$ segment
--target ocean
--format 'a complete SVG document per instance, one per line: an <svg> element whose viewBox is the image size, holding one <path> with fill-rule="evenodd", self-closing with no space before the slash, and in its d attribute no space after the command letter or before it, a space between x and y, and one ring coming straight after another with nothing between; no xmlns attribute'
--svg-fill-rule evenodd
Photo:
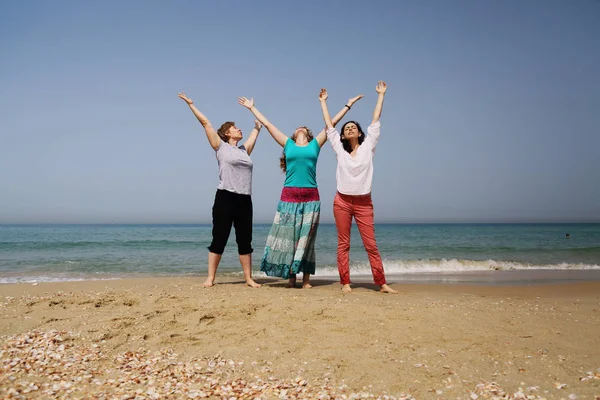
<svg viewBox="0 0 600 400"><path fill-rule="evenodd" d="M376 224L376 236L389 282L432 282L453 283L460 282L508 284L565 281L600 280L600 224ZM63 281L153 276L197 276L206 274L207 253L211 238L211 225L0 225L0 283ZM319 229L316 247L318 267L315 278L337 278L336 255L337 242L335 224L322 224ZM370 266L357 229L352 227L351 278L371 282ZM242 276L233 231L216 276ZM260 276L259 265L270 224L254 226L253 236L255 278Z"/></svg>

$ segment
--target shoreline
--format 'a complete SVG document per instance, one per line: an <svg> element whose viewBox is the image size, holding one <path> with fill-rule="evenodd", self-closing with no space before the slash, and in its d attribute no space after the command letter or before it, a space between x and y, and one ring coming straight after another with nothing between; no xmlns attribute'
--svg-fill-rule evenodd
<svg viewBox="0 0 600 400"><path fill-rule="evenodd" d="M216 285L212 288L203 288L201 285L207 277L202 275L195 276L161 276L92 280L1 284L0 289L0 297L35 296L45 295L56 293L83 293L89 291L137 291L138 287L153 288L178 287L182 285L190 285L209 294L214 289L226 290L227 288L246 289L245 283L242 277L224 277L217 275ZM446 293L468 295L476 295L515 296L526 298L543 296L550 297L574 296L578 293L591 296L597 295L600 300L600 280L569 282L554 281L534 284L483 284L467 282L445 283L435 282L391 282L388 278L388 284L404 294L425 294L429 293L440 294ZM256 291L265 290L281 289L285 292L290 292L300 294L308 292L316 292L329 296L342 291L339 281L332 278L311 278L313 288L308 290L302 289L298 283L295 289L286 289L287 280L269 277L254 277L255 281L263 286ZM353 293L367 293L371 292L379 295L378 286L368 279L352 281ZM395 296L382 294L382 296Z"/></svg>
<svg viewBox="0 0 600 400"><path fill-rule="evenodd" d="M527 269L527 270L463 271L434 272L386 273L386 278L389 284L428 285L470 285L493 286L521 286L591 282L600 281L600 270L593 269L577 270ZM34 275L30 276L0 276L0 288L6 285L21 284L104 281L139 279L158 279L195 278L200 279L206 277L205 272L189 274L138 274L134 273L122 274L106 274L102 276L95 274L71 274L71 276ZM241 271L229 272L217 273L217 280L224 280L228 281L241 279L243 275ZM339 276L328 274L324 275L312 275L311 280L335 283L339 281ZM364 274L351 274L352 281L359 284L372 283L372 276ZM259 271L254 271L254 278L268 282L279 279L268 277Z"/></svg>

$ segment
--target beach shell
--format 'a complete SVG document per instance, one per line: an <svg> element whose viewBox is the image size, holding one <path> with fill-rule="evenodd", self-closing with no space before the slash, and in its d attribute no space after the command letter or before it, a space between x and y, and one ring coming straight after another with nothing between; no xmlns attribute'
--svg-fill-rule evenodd
<svg viewBox="0 0 600 400"><path fill-rule="evenodd" d="M25 334L12 336L3 341L0 359L3 369L0 375L0 397L29 398L89 398L141 399L183 398L260 399L285 398L308 399L342 399L377 398L390 400L397 399L414 399L410 394L403 394L399 397L371 393L371 387L366 387L361 391L348 394L346 384L337 388L328 383L330 378L325 376L312 383L300 374L291 380L272 375L267 378L256 376L252 379L242 379L244 362L221 358L220 356L201 358L184 361L172 350L164 349L151 353L143 349L121 352L109 357L103 354L106 344L85 342L78 333L55 331L33 331ZM265 360L265 370L271 370L272 361ZM38 381L29 381L33 375L40 377Z"/></svg>
<svg viewBox="0 0 600 400"><path fill-rule="evenodd" d="M568 384L558 383L560 382L555 382L554 385L556 389L562 389L568 386L566 385Z"/></svg>

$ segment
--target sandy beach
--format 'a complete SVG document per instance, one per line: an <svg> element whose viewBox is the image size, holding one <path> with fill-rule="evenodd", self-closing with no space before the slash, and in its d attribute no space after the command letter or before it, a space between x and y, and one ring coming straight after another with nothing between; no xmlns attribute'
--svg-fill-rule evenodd
<svg viewBox="0 0 600 400"><path fill-rule="evenodd" d="M228 279L209 289L202 288L203 277L191 277L0 285L0 334L4 339L1 353L0 398L264 398L426 398L455 399L504 398L593 399L600 395L600 282L527 286L492 286L393 284L399 295L387 295L376 292L372 284L357 284L352 294L343 295L337 282L315 280L312 290L285 289L283 281L262 279L263 288L250 289L237 279Z"/></svg>

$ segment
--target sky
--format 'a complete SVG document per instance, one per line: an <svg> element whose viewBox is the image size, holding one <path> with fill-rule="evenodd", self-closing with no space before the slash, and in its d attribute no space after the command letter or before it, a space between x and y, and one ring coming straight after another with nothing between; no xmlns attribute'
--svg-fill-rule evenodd
<svg viewBox="0 0 600 400"><path fill-rule="evenodd" d="M331 114L337 112L351 96L365 94L346 116L368 127L375 105L377 80L385 80L389 86L383 109L381 135L374 162L373 195L376 222L600 222L600 0L412 1L151 1L38 1L0 3L0 223L209 223L218 179L217 161L202 128L177 93L183 90L216 127L231 119L248 135L253 126L253 115L237 103L237 96L254 97L257 108L288 136L301 124L318 132L323 125L318 99L319 88L328 88ZM281 149L264 128L251 155L254 162L253 195L255 223L272 222L284 179L278 166ZM322 222L332 222L336 159L328 143L324 144L318 163L317 175L322 204Z"/></svg>

